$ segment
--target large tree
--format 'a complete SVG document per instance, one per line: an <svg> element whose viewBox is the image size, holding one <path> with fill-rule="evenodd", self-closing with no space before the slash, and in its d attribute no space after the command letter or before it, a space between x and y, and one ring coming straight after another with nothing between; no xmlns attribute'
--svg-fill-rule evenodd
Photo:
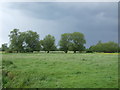
<svg viewBox="0 0 120 90"><path fill-rule="evenodd" d="M84 34L83 34L79 32L73 32L75 33L71 33L70 42L70 47L74 52L75 54L77 50L78 51L81 51L85 49L84 43L85 45L86 41L84 37Z"/></svg>
<svg viewBox="0 0 120 90"><path fill-rule="evenodd" d="M19 29L15 29L11 31L9 36L10 38L10 49L13 51L17 51L17 53L20 49L19 45L21 45L21 42L19 42L19 38L20 34Z"/></svg>
<svg viewBox="0 0 120 90"><path fill-rule="evenodd" d="M19 29L13 29L15 30L11 31L9 36L10 38L10 48L12 51L23 52L28 52L39 51L40 49L39 34L36 33L38 32L29 31L23 32L19 32Z"/></svg>
<svg viewBox="0 0 120 90"><path fill-rule="evenodd" d="M39 34L36 33L38 32L34 32L30 30L31 31L29 31L22 33L22 36L25 36L23 37L24 39L23 46L25 51L29 52L38 51L40 50L40 43L39 38Z"/></svg>
<svg viewBox="0 0 120 90"><path fill-rule="evenodd" d="M63 49L65 53L67 53L69 49L70 41L70 33L65 33L61 35L61 40L59 42L60 48L62 51Z"/></svg>
<svg viewBox="0 0 120 90"><path fill-rule="evenodd" d="M54 50L56 46L55 45L55 40L54 36L53 36L49 34L50 35L45 36L45 38L44 39L40 41L43 48L43 50L47 51L48 54L50 52L48 51Z"/></svg>

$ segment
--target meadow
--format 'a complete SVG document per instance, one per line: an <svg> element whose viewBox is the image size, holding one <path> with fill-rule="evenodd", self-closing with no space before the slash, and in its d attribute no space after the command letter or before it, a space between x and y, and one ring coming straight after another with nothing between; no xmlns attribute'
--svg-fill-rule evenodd
<svg viewBox="0 0 120 90"><path fill-rule="evenodd" d="M4 53L2 56L2 63L3 73L2 71L3 77L3 87L6 88L117 88L118 86L118 54L116 53L75 53L77 54L70 53L66 54L60 53L47 53L49 54L43 53Z"/></svg>

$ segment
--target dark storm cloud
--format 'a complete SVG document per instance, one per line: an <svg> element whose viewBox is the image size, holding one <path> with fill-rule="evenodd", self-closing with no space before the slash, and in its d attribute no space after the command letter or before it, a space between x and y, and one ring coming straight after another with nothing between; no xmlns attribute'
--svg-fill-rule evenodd
<svg viewBox="0 0 120 90"><path fill-rule="evenodd" d="M72 16L77 18L81 18L89 16L95 16L96 14L100 14L102 12L106 13L103 15L106 17L111 17L109 18L113 17L116 18L117 14L115 14L117 10L117 3L95 3L91 2L81 3L83 2L77 3L78 2L73 3L69 2L65 3L66 2L60 3L61 2L57 3L54 3L56 2L52 3L51 2L49 3L43 3L41 2L37 3L39 2L32 3L26 2L28 3L15 3L10 4L9 8L13 9L17 9L22 11L24 13L28 15L36 18L47 19L55 19L62 18L68 16Z"/></svg>
<svg viewBox="0 0 120 90"><path fill-rule="evenodd" d="M102 40L103 42L108 41L117 41L117 32L118 34L117 27L117 17L118 13L117 10L118 8L117 3L95 3L91 2L83 3L74 3L68 2L60 3L44 3L38 2L34 3L30 3L26 2L28 3L10 3L8 6L9 9L13 10L17 10L21 12L23 16L26 16L30 18L34 18L38 20L44 20L50 22L54 22L53 24L49 23L43 26L46 28L41 28L44 30L39 31L39 30L36 32L48 32L53 35L57 38L57 42L60 38L60 34L68 32L80 32L84 33L87 43L86 45L87 47L91 45L96 44L98 40ZM38 25L37 27L40 28L38 23ZM37 23L38 22L35 22L33 23ZM19 16L18 19L20 19ZM53 27L50 26L54 25L53 26Z"/></svg>

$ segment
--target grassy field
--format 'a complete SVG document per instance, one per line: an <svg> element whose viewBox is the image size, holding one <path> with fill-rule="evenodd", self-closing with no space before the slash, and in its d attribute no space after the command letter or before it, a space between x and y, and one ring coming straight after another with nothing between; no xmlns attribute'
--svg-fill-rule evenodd
<svg viewBox="0 0 120 90"><path fill-rule="evenodd" d="M51 54L53 53L47 54L44 53L40 54L41 53L37 54L22 54L18 53L20 54L3 54L3 87L16 88L117 88L118 86L118 54L108 54L100 53L78 54L80 53L75 54L69 53L71 54Z"/></svg>

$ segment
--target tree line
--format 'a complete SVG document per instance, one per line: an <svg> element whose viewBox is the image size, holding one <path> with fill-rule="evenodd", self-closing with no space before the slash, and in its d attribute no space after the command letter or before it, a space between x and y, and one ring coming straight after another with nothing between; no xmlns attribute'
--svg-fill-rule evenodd
<svg viewBox="0 0 120 90"><path fill-rule="evenodd" d="M96 45L91 46L88 51L95 52L99 52L112 53L119 52L120 50L120 48L117 43L111 41L104 43L103 44L100 40Z"/></svg>
<svg viewBox="0 0 120 90"><path fill-rule="evenodd" d="M61 37L61 38L58 45L59 45L59 49L55 44L55 37L49 34L45 36L43 40L40 40L40 37L38 33L36 32L31 31L31 30L23 32L20 32L19 29L15 29L11 31L9 37L10 40L10 44L9 47L6 43L2 44L1 50L3 51L10 52L14 52L14 51L23 53L37 51L46 51L48 53L51 51L64 51L66 53L69 51L74 51L75 54L76 52L77 51L82 52L80 51L93 52L110 52L110 53L114 52L118 52L119 49L120 51L120 48L117 43L111 41L106 43L102 43L100 40L96 45L94 45L87 49L85 48L84 44L86 44L86 42L84 34L79 32L67 33L62 34Z"/></svg>

